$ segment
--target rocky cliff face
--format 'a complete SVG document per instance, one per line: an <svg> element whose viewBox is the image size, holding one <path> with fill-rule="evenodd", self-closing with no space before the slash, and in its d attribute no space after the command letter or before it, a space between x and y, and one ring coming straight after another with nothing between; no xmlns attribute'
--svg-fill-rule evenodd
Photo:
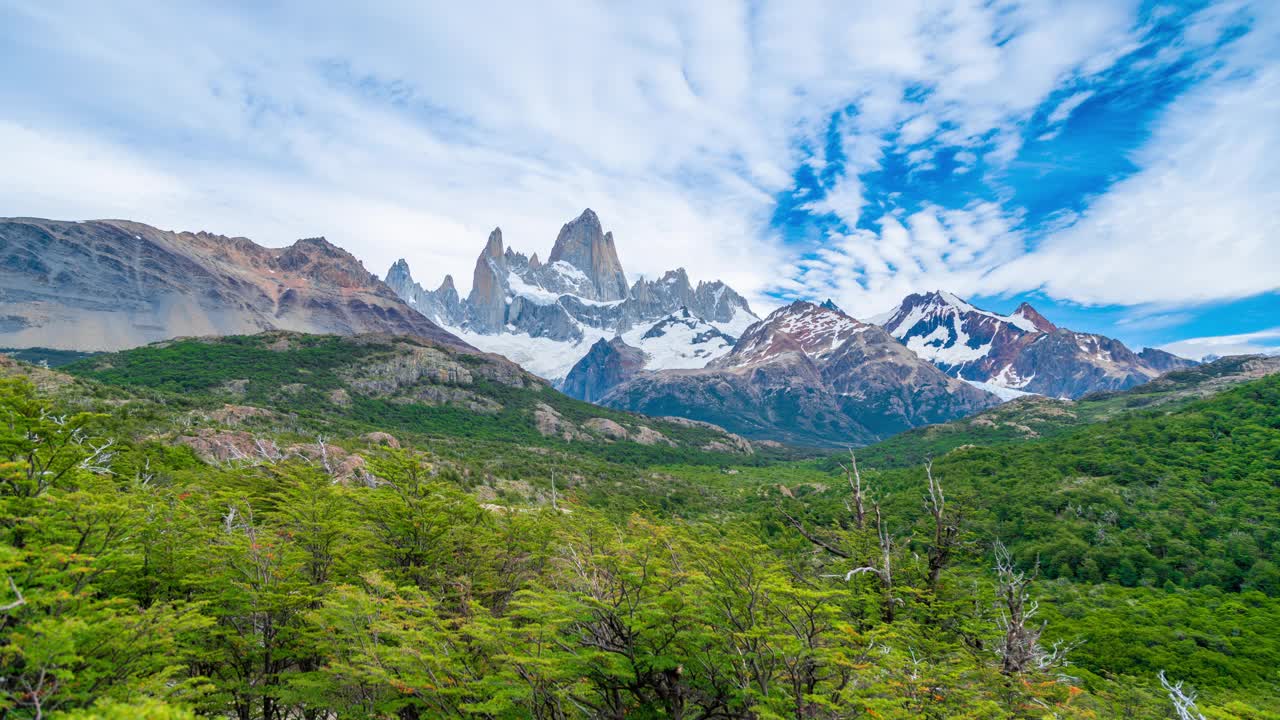
<svg viewBox="0 0 1280 720"><path fill-rule="evenodd" d="M997 387L1071 399L1098 390L1121 390L1147 381L1167 371L1196 364L1152 348L1136 354L1119 341L1100 335L1081 333L1058 327L1025 302L1007 317L982 310L951 294L939 291L908 296L883 325L891 334L920 356L952 376Z"/></svg>
<svg viewBox="0 0 1280 720"><path fill-rule="evenodd" d="M501 228L495 228L490 235L484 249L477 260L473 275L473 282L464 313L467 322L479 332L492 333L500 331L505 325L505 314L509 272L503 247Z"/></svg>
<svg viewBox="0 0 1280 720"><path fill-rule="evenodd" d="M585 356L576 363L567 376L560 389L572 397L595 403L612 388L638 374L645 365L645 355L640 349L627 345L619 336L611 340L598 339Z"/></svg>
<svg viewBox="0 0 1280 720"><path fill-rule="evenodd" d="M346 334L369 332L406 334L461 348L470 347L404 303L391 288L366 271L352 255L320 238L300 240L288 248L268 249L244 238L232 238L208 233L170 232L130 221L107 220L76 223L28 218L0 219L0 346L93 350L121 349L177 336L241 334L273 329Z"/></svg>
<svg viewBox="0 0 1280 720"><path fill-rule="evenodd" d="M1192 367L1198 364L1194 361L1186 359L1158 349L1149 347L1143 349L1137 354L1139 359L1149 367L1162 373Z"/></svg>
<svg viewBox="0 0 1280 720"><path fill-rule="evenodd" d="M589 209L562 227L546 263L504 246L499 229L492 234L476 263L471 294L454 308L442 294L445 288L429 293L412 281L407 264L398 261L387 274L388 282L402 298L478 347L507 355L531 371L552 380L563 380L578 359L583 357L597 340L622 336L626 344L644 349L647 369L698 367L728 350L736 336L757 319L744 298L720 281L692 283L684 269L671 270L655 280L639 279L628 288L612 233L605 232L597 215ZM668 334L666 342L654 342L650 331L677 313L684 313L705 326L694 331ZM715 329L724 341L708 342L707 329ZM690 347L675 347L672 337L687 337Z"/></svg>
<svg viewBox="0 0 1280 720"><path fill-rule="evenodd" d="M801 301L780 309L746 331L731 351L702 370L669 370L640 374L616 387L602 399L602 404L652 414L670 414L712 422L747 437L770 438L808 445L865 444L910 427L956 418L998 403L998 398L950 377L905 348L881 328L855 320L839 311Z"/></svg>
<svg viewBox="0 0 1280 720"><path fill-rule="evenodd" d="M618 259L612 233L605 233L596 214L589 207L579 217L563 226L558 236L548 259L549 264L563 262L585 274L589 284L581 289L587 299L607 302L626 298L628 289L625 275Z"/></svg>

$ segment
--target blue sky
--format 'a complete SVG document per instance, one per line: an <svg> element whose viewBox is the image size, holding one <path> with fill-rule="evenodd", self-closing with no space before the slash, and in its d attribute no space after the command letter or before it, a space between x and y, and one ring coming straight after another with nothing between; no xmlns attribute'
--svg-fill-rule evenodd
<svg viewBox="0 0 1280 720"><path fill-rule="evenodd" d="M427 285L452 272L465 293L475 256L494 225L516 247L545 254L561 224L590 205L615 233L624 265L634 277L684 264L695 278L727 280L764 309L793 298L832 298L856 316L878 314L909 292L946 288L992 310L1009 310L1026 299L1059 324L1194 355L1280 348L1280 11L1276 3L982 0L851 3L812 0L625 5L585 2L510 3L500 8L387 1L362 10L310 3L54 3L0 1L0 144L8 168L0 183L0 214L65 218L126 217L166 227L244 235L273 246L320 233L352 250L376 273L403 255Z"/></svg>

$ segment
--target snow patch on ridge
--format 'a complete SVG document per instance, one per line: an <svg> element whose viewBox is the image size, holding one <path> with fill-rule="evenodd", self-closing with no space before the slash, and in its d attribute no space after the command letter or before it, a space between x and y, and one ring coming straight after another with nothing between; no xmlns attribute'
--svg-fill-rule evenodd
<svg viewBox="0 0 1280 720"><path fill-rule="evenodd" d="M974 387L991 393L996 396L1004 403L1017 398L1037 394L1007 387L991 382L986 382L960 378L965 382Z"/></svg>
<svg viewBox="0 0 1280 720"><path fill-rule="evenodd" d="M572 367L598 339L612 337L612 334L592 328L584 328L584 338L576 343L543 337L533 337L508 326L505 332L496 334L482 334L459 328L449 327L444 328L481 351L499 354L514 362L533 374L553 382L563 379Z"/></svg>
<svg viewBox="0 0 1280 720"><path fill-rule="evenodd" d="M714 334L715 327L692 316L671 315L650 326L634 328L622 335L623 341L632 346L640 348L647 357L645 370L674 369L695 369L704 367L711 361L728 353L732 348L732 344L719 334ZM644 337L660 326L663 332L655 336Z"/></svg>
<svg viewBox="0 0 1280 720"><path fill-rule="evenodd" d="M508 286L513 296L518 296L539 305L553 305L558 302L560 296L536 285L529 284L518 274L511 272L508 276Z"/></svg>
<svg viewBox="0 0 1280 720"><path fill-rule="evenodd" d="M730 320L721 322L716 321L709 324L731 337L738 338L750 327L757 322L759 322L759 318L735 306Z"/></svg>
<svg viewBox="0 0 1280 720"><path fill-rule="evenodd" d="M482 334L461 328L445 326L447 330L482 351L500 354L532 373L554 383L561 381L599 339L609 340L619 335L615 332L578 323L584 339L576 342L531 336L510 326L499 334ZM714 332L716 327L693 316L685 317L674 314L653 323L635 327L621 335L624 342L643 351L647 359L645 370L676 369L695 369L705 367L709 362L726 354L732 349L732 344ZM647 338L643 337L658 325L664 325L662 334ZM701 342L695 342L700 335L705 336Z"/></svg>

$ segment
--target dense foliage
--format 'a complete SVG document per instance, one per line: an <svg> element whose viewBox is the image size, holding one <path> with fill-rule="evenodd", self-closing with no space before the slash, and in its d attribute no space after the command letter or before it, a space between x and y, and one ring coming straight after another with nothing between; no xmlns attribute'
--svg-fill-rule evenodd
<svg viewBox="0 0 1280 720"><path fill-rule="evenodd" d="M945 477L953 494L966 500L971 526L1004 539L1028 562L1039 558L1048 576L1133 586L1217 587L1230 591L1260 590L1272 596L1280 594L1280 570L1274 562L1280 551L1280 376L1271 376L1174 411L1133 412L1037 442L960 449L939 458L934 470ZM876 476L883 487L904 490L916 482L918 470L895 469ZM910 512L910 500L903 497L902 512ZM840 512L833 497L829 512Z"/></svg>
<svg viewBox="0 0 1280 720"><path fill-rule="evenodd" d="M317 403L314 418L302 407L286 426L242 425L282 445L324 426L335 445L364 457L367 474L340 482L326 462L296 454L211 462L169 441L201 418L209 390L227 379L260 378L263 402L276 398L272 366L246 362L228 375L196 354L180 372L162 363L95 368L94 377L144 389L131 391L70 379L36 389L25 379L0 379L0 717L135 718L230 717L269 720L333 717L974 718L1169 718L1172 709L1155 673L1192 683L1206 718L1277 718L1280 610L1274 565L1280 507L1280 377L1250 384L1171 412L1131 413L1040 441L953 451L933 463L934 493L922 467L861 467L866 503L860 514L843 469L827 460L725 466L669 455L660 467L647 458L575 453L573 447L447 439L446 428L404 418L401 450L357 437L385 416L364 417L357 403L344 419ZM331 349L318 344L309 369L322 390ZM1011 553L993 557L998 538Z"/></svg>

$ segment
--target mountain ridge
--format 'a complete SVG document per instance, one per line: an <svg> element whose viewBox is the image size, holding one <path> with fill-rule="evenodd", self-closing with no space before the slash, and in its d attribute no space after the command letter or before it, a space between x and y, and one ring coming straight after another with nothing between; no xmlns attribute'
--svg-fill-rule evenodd
<svg viewBox="0 0 1280 720"><path fill-rule="evenodd" d="M949 420L999 403L997 397L951 377L917 356L879 327L855 319L838 310L798 300L779 309L747 330L729 353L711 362L706 368L637 373L608 392L599 402L608 406L655 415L678 414L715 423L747 437L769 437L807 445L865 444L911 427Z"/></svg>
<svg viewBox="0 0 1280 720"><path fill-rule="evenodd" d="M1007 389L1058 397L1076 397L1099 390L1120 390L1152 379L1169 370L1192 366L1196 363L1150 347L1137 354L1119 341L1099 334L1078 332L1057 326L1024 301L1010 316L983 310L944 290L907 296L882 324L885 329L919 355L954 377Z"/></svg>
<svg viewBox="0 0 1280 720"><path fill-rule="evenodd" d="M63 221L27 218L0 220L0 295L5 305L5 317L0 323L0 346L25 347L39 346L70 350L117 350L178 336L248 333L277 329L348 334L382 332L412 335L460 348L474 349L412 309L350 253L322 238L305 238L283 248L268 248L242 237L230 237L207 232L172 232L128 220Z"/></svg>

